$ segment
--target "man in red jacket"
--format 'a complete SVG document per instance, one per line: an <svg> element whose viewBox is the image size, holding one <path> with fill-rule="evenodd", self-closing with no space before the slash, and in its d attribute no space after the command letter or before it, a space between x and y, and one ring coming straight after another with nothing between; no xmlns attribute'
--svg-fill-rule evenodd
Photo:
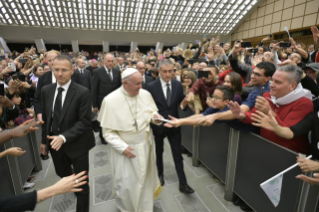
<svg viewBox="0 0 319 212"><path fill-rule="evenodd" d="M272 113L279 125L287 127L293 126L302 120L306 116L313 111L312 96L310 91L303 89L300 83L303 71L299 67L291 65L286 65L276 70L273 76L273 81L270 86L270 92L265 93L262 97L258 96L254 107L250 111L243 113L235 103L230 103L230 107L235 117L245 123L252 123L251 115L257 110L258 110L266 114ZM287 140L264 128L260 128L260 134L261 136L277 144L297 152L304 153L308 153L309 143L306 135Z"/></svg>

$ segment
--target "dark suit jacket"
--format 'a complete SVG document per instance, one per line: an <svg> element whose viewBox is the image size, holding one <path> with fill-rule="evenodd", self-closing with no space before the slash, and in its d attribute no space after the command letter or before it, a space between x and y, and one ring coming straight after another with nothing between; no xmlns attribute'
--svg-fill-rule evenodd
<svg viewBox="0 0 319 212"><path fill-rule="evenodd" d="M93 107L98 107L99 110L101 105L101 104L105 96L106 96L121 86L122 82L121 81L121 72L117 69L113 68L112 70L113 80L111 80L104 67L104 66L95 70L94 69L94 73L92 81L92 88L91 90Z"/></svg>
<svg viewBox="0 0 319 212"><path fill-rule="evenodd" d="M176 80L171 80L172 90L171 103L168 107L162 88L160 79L159 78L154 81L150 83L146 86L146 88L151 94L157 106L159 114L163 116L165 119L169 119L168 115L178 118L179 116L178 112L178 108L185 97L184 93L183 88L180 82ZM159 135L163 135L165 128L163 125L158 126L153 124L151 124L151 126L153 130L155 136ZM172 132L180 132L180 128L172 128Z"/></svg>
<svg viewBox="0 0 319 212"><path fill-rule="evenodd" d="M146 85L152 82L153 81L155 80L151 77L146 75L144 75L145 79L145 83L144 80L142 84L143 89L146 89Z"/></svg>
<svg viewBox="0 0 319 212"><path fill-rule="evenodd" d="M91 95L89 90L83 86L77 84L72 81L67 92L62 109L59 128L60 132L66 139L66 143L64 143L59 151L65 151L65 152L69 158L74 159L88 153L89 150L95 146L95 141L93 131L91 125L91 111L92 113ZM43 110L42 112L42 116L44 123L42 126L42 144L46 144L48 149L50 144L51 140L47 139L47 135L49 135L51 130L52 116L52 111L55 91L57 86L57 83L43 87L41 94L42 106Z"/></svg>
<svg viewBox="0 0 319 212"><path fill-rule="evenodd" d="M92 66L87 66L86 69L90 71L92 78L93 76L93 71L94 71ZM96 70L96 69L95 68L95 70Z"/></svg>
<svg viewBox="0 0 319 212"><path fill-rule="evenodd" d="M35 113L37 114L42 113L41 98L41 93L42 89L44 86L52 84L52 72L50 71L46 73L45 73L39 77L36 91L34 95L34 105ZM76 73L74 73L71 77L71 79L72 81L81 85L83 85L82 82L80 74Z"/></svg>
<svg viewBox="0 0 319 212"><path fill-rule="evenodd" d="M91 74L89 70L85 70L84 68L84 75L82 76L79 71L79 69L75 69L74 72L74 73L78 73L80 76L81 84L83 85L90 90L91 90L91 84L92 78Z"/></svg>

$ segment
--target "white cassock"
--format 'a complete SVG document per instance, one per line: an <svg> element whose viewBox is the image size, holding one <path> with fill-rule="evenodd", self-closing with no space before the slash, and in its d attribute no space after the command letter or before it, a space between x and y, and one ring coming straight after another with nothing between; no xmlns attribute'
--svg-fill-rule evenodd
<svg viewBox="0 0 319 212"><path fill-rule="evenodd" d="M103 135L105 139L111 146L111 162L113 178L113 194L116 198L118 208L123 212L153 212L153 203L161 191L161 187L159 182L156 165L154 137L150 126L150 122L155 123L153 119L158 110L150 93L146 90L140 89L139 94L133 97L128 94L122 86L104 98L98 118L101 124L103 131ZM122 152L129 146L135 150L131 151L137 156L134 158L128 158ZM137 121L138 129L136 131L135 120Z"/></svg>

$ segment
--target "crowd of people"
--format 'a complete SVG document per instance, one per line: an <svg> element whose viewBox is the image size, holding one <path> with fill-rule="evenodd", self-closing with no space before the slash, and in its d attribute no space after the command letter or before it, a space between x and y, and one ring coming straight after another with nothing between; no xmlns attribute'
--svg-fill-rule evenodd
<svg viewBox="0 0 319 212"><path fill-rule="evenodd" d="M60 133L59 125L54 121L56 116L63 116L63 109L54 106L52 114L48 112L46 103L51 92L47 86L58 81L65 90L72 89L75 85L70 85L62 62L67 59L71 63L70 76L71 81L86 88L78 95L82 88L77 88L78 104L83 105L83 115L79 119L88 119L90 106L93 113L108 114L104 108L114 107L104 100L122 86L129 93L128 97L137 96L140 87L149 92L154 101L144 108L150 111L155 141L157 171L161 186L165 184L163 173L163 138L168 137L180 184L180 191L187 194L195 192L188 184L183 168L180 125L200 125L207 126L223 122L236 129L257 134L281 146L305 155L312 154L314 159L319 159L318 144L318 104L319 88L317 84L319 77L319 55L316 49L319 45L319 30L314 25L311 29L315 43L306 46L302 43L298 43L290 36L290 45L284 48L281 41L271 40L269 47L263 44L272 38L267 36L255 47L242 47L243 41L236 40L232 48L229 43L221 43L219 36L208 40L205 36L201 41L189 44L185 50L178 48L157 51L151 50L144 54L137 49L132 53L118 52L95 52L91 57L88 52L60 52L55 50L45 51L32 47L21 53L14 51L10 54L1 49L0 82L0 119L1 131L11 131L35 118L40 122L44 121L42 133L51 132L50 136L42 134L41 154L43 159L47 159L49 149L52 155L58 176L64 177L71 174L57 167L59 156L52 153L52 149L58 151L65 142L69 145L63 149L73 159L85 153L74 151L69 141L79 136L75 131L72 135ZM123 125L114 126L99 116L99 120L102 124L97 127L102 144L110 144L119 153L129 158L135 157L132 147L119 142L112 129L122 129ZM127 99L126 92L122 100L115 100L120 102L125 100L129 102L134 127L139 131L138 126L144 126L145 120L139 122L138 118L142 115L138 113L137 101L134 110L134 99ZM302 172L319 171L319 162L297 158ZM194 110L194 115L186 118L178 118L177 108ZM17 147L1 153L0 158L5 155L18 156L24 154L23 150ZM298 178L312 184L319 184L318 176L310 177L301 174ZM56 91L55 98L63 104L71 104L66 96ZM159 122L154 119L156 108L158 109L157 119L170 119L172 121L158 127ZM240 205L244 211L252 210L238 198L233 204ZM118 201L122 211L136 206ZM82 144L87 153L95 144ZM88 123L83 121L83 125L76 126L80 133ZM107 116L121 120L115 113ZM50 148L47 139L53 140ZM77 207L88 207L79 204ZM51 125L45 123L51 120ZM84 190L88 193L87 186ZM29 183L26 188L31 187Z"/></svg>

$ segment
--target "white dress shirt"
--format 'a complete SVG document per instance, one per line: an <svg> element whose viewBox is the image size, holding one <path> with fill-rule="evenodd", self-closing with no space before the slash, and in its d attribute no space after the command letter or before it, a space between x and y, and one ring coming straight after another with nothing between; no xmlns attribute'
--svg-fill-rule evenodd
<svg viewBox="0 0 319 212"><path fill-rule="evenodd" d="M160 80L161 84L165 99L167 99L167 82L163 81L160 77ZM172 86L171 79L168 83L170 88L171 94L172 96Z"/></svg>
<svg viewBox="0 0 319 212"><path fill-rule="evenodd" d="M56 79L54 75L54 72L52 71L51 70L52 74L52 84L56 83Z"/></svg>
<svg viewBox="0 0 319 212"><path fill-rule="evenodd" d="M110 77L113 82L113 77L112 70L113 69L109 70L108 69L104 64L104 67L106 71L106 72Z"/></svg>
<svg viewBox="0 0 319 212"><path fill-rule="evenodd" d="M67 92L71 83L71 79L69 82L62 86L59 85L59 83L57 83L57 86L55 91L53 104L52 109L52 116L53 118L54 111L54 107L56 98L58 94L58 88L62 87L64 90L62 92L62 106L61 110L63 107L63 106ZM61 136L63 139L65 144L66 141L66 138L61 134L58 136Z"/></svg>

